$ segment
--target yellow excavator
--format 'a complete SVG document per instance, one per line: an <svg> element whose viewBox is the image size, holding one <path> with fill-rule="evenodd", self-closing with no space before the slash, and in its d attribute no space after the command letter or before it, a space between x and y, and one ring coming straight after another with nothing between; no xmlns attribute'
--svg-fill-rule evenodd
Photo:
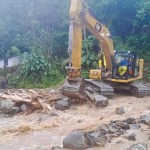
<svg viewBox="0 0 150 150"><path fill-rule="evenodd" d="M115 90L127 90L131 91L134 96L138 97L143 97L150 92L150 88L143 84L136 82L132 82L137 80L142 79L143 73L144 60L139 58L139 55L134 52L128 51L114 51L113 43L111 35L109 30L106 26L91 15L88 7L84 0L71 0L70 13L69 39L68 51L69 53L69 66L66 67L67 71L67 78L63 86L62 91L65 96L76 99L86 99L88 96L87 92L94 93L98 93L104 96L113 96ZM81 68L82 46L82 31L84 27L89 31L100 41L101 47L103 53L101 59L101 66L97 69L90 70L89 79L83 79L81 76Z"/></svg>

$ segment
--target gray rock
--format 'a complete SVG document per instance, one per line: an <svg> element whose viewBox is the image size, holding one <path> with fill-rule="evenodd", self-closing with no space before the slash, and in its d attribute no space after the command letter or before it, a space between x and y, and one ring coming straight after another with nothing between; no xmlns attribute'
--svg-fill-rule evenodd
<svg viewBox="0 0 150 150"><path fill-rule="evenodd" d="M59 115L58 114L54 112L52 112L51 111L50 116L54 117Z"/></svg>
<svg viewBox="0 0 150 150"><path fill-rule="evenodd" d="M125 122L123 122L123 124L122 128L126 130L129 130L130 128L129 124Z"/></svg>
<svg viewBox="0 0 150 150"><path fill-rule="evenodd" d="M117 129L112 126L110 126L109 129L109 133L114 133L118 132L118 129Z"/></svg>
<svg viewBox="0 0 150 150"><path fill-rule="evenodd" d="M130 147L126 150L148 150L147 145L144 143L137 143L139 144L134 144Z"/></svg>
<svg viewBox="0 0 150 150"><path fill-rule="evenodd" d="M91 137L95 139L97 139L100 135L100 133L98 132L94 132L90 134Z"/></svg>
<svg viewBox="0 0 150 150"><path fill-rule="evenodd" d="M46 114L42 113L44 114L41 113L37 115L39 116L39 117L38 121L41 122L48 120L50 116L50 114Z"/></svg>
<svg viewBox="0 0 150 150"><path fill-rule="evenodd" d="M66 98L64 99L59 101L55 103L55 108L61 110L65 110L70 109L71 105L71 103L70 103L68 98Z"/></svg>
<svg viewBox="0 0 150 150"><path fill-rule="evenodd" d="M89 141L88 144L89 142L90 147L94 147L98 144L96 143L100 143L102 147L103 146L104 146L107 140L107 137L104 135L106 134L104 134L99 131L94 131L96 132L89 133L88 132L87 137Z"/></svg>
<svg viewBox="0 0 150 150"><path fill-rule="evenodd" d="M139 122L142 123L150 125L150 113L147 115L145 115L141 116Z"/></svg>
<svg viewBox="0 0 150 150"><path fill-rule="evenodd" d="M123 144L123 142L121 141L117 141L116 144Z"/></svg>
<svg viewBox="0 0 150 150"><path fill-rule="evenodd" d="M130 128L136 130L141 128L141 125L139 124L132 124L131 123Z"/></svg>
<svg viewBox="0 0 150 150"><path fill-rule="evenodd" d="M123 121L129 124L137 123L135 122L135 118L130 117L125 120Z"/></svg>
<svg viewBox="0 0 150 150"><path fill-rule="evenodd" d="M108 102L109 104L107 97L106 97L102 95L95 95L94 98L96 107L104 107L108 106Z"/></svg>
<svg viewBox="0 0 150 150"><path fill-rule="evenodd" d="M9 114L13 107L14 107L15 103L11 100L4 100L1 102L0 109L1 111L6 114Z"/></svg>
<svg viewBox="0 0 150 150"><path fill-rule="evenodd" d="M61 147L57 146L55 146L50 149L52 150L61 150Z"/></svg>
<svg viewBox="0 0 150 150"><path fill-rule="evenodd" d="M107 134L109 131L109 126L105 125L104 124L101 128L101 132L105 134Z"/></svg>
<svg viewBox="0 0 150 150"><path fill-rule="evenodd" d="M139 123L145 123L145 121L146 115L142 115L141 117L140 115Z"/></svg>
<svg viewBox="0 0 150 150"><path fill-rule="evenodd" d="M88 143L88 139L85 137L83 132L79 130L75 131L74 131L64 138L63 143L63 148L74 149L85 149L89 147Z"/></svg>
<svg viewBox="0 0 150 150"><path fill-rule="evenodd" d="M150 125L150 114L148 114L145 119L145 123L149 125Z"/></svg>
<svg viewBox="0 0 150 150"><path fill-rule="evenodd" d="M128 140L135 141L136 140L135 136L137 136L133 133L132 133L128 135L127 138Z"/></svg>
<svg viewBox="0 0 150 150"><path fill-rule="evenodd" d="M26 104L22 104L21 107L21 111L24 112L28 110L29 109L27 105Z"/></svg>
<svg viewBox="0 0 150 150"><path fill-rule="evenodd" d="M121 115L125 113L124 108L125 107L120 107L116 108L116 112L115 110L116 114Z"/></svg>
<svg viewBox="0 0 150 150"><path fill-rule="evenodd" d="M21 112L21 111L20 107L13 107L9 113L9 114L14 115Z"/></svg>
<svg viewBox="0 0 150 150"><path fill-rule="evenodd" d="M80 119L76 122L81 123L84 121L81 119Z"/></svg>

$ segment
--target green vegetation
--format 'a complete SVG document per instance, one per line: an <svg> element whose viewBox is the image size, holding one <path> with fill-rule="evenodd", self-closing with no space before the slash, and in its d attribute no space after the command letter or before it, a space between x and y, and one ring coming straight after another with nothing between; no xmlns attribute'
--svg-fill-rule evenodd
<svg viewBox="0 0 150 150"><path fill-rule="evenodd" d="M8 75L13 86L20 87L46 87L55 85L63 81L65 74L61 66L63 61L68 57L67 51L68 39L69 17L69 12L70 0L54 0L56 1L48 0L24 0L20 1L16 0L0 0L0 57L5 57L23 54L24 52L28 52L22 56L22 63L14 74ZM85 0L93 12L93 15L108 26L112 34L114 42L115 50L119 50L121 49L137 51L143 59L150 63L150 1L148 0L110 0L103 0L99 1L95 0ZM89 67L96 67L98 59L97 55L99 51L97 40L87 32L87 39L83 43L83 76L87 77ZM147 66L145 74L147 78L150 78L149 68Z"/></svg>
<svg viewBox="0 0 150 150"><path fill-rule="evenodd" d="M9 76L11 86L15 87L34 88L32 87L41 88L52 86L56 86L63 81L64 77L60 69L59 68L61 62L59 62L55 57L55 62L57 63L50 63L48 64L44 58L45 57L41 57L35 54L32 54L24 53L21 60L22 60L21 64L20 65L15 73Z"/></svg>

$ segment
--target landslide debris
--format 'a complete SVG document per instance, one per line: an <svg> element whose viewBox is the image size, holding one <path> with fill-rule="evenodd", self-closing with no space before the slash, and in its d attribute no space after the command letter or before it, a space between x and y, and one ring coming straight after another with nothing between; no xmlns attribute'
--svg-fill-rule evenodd
<svg viewBox="0 0 150 150"><path fill-rule="evenodd" d="M51 106L56 102L59 100L62 100L64 97L58 92L49 93L49 92L37 90L38 91L32 90L25 90L19 89L21 90L16 90L13 92L9 91L3 92L5 93L0 93L0 110L2 113L14 115L15 114L29 114L33 112L38 110L39 111L43 111L48 112L52 110Z"/></svg>
<svg viewBox="0 0 150 150"><path fill-rule="evenodd" d="M148 125L149 117L150 114L142 116L140 118L136 119L132 117L130 117L122 121L116 120L118 121L110 121L110 123L97 127L96 130L90 131L77 130L72 132L64 138L63 142L63 146L64 148L73 149L82 149L91 148L96 146L100 146L104 147L106 143L111 143L111 140L114 138L120 137L120 136L127 139L131 141L136 141L136 134L132 132L131 134L130 131L140 129L141 127L140 123L144 123L147 125ZM147 150L147 145L142 143L137 143L139 144L135 144L128 148L128 150Z"/></svg>

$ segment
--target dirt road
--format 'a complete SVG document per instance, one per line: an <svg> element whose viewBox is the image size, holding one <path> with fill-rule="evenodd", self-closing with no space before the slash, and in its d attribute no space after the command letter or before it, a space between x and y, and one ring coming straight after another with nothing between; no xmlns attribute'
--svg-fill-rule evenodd
<svg viewBox="0 0 150 150"><path fill-rule="evenodd" d="M64 111L60 111L53 109L52 113L46 114L42 113L35 113L27 116L19 115L21 116L8 117L1 114L0 117L1 121L0 122L0 150L49 150L53 146L58 146L62 147L62 142L64 137L74 130L78 129L87 130L91 130L97 127L97 126L109 123L112 120L121 120L125 119L129 117L133 117L137 118L141 115L148 114L150 111L150 97L147 97L140 99L134 97L117 95L113 99L109 101L109 105L105 108L100 108L98 109L93 105L91 109L87 104L81 105L74 105L68 110ZM104 147L102 147L101 150L127 150L128 147L134 143L143 142L147 143L150 150L150 127L142 125L141 129L131 131L136 134L136 141L130 141L123 137L115 138L109 143ZM124 107L125 112L122 116L115 114L115 109L118 107ZM101 148L91 148L90 150L97 150Z"/></svg>

